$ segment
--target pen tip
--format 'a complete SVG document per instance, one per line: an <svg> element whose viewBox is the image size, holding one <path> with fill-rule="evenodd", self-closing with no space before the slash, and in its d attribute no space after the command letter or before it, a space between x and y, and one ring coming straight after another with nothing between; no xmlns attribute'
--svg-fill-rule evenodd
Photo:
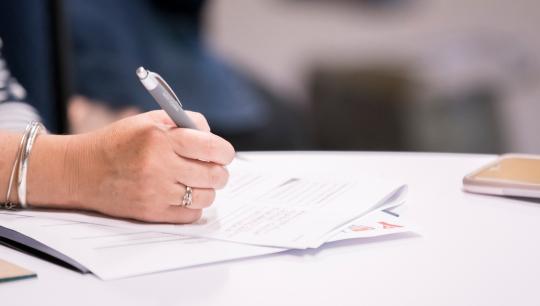
<svg viewBox="0 0 540 306"><path fill-rule="evenodd" d="M145 68L141 66L142 67L137 68L136 72L137 76L141 79L145 78L148 74L148 72Z"/></svg>

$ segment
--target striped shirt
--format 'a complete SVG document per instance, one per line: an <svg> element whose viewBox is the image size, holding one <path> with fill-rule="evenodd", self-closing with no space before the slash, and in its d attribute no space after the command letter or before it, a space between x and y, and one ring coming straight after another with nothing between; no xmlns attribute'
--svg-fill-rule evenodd
<svg viewBox="0 0 540 306"><path fill-rule="evenodd" d="M11 74L6 63L1 54L2 42L0 38L0 129L19 132L24 131L28 123L34 120L41 120L36 110L30 105L24 102L26 98L26 92L24 89Z"/></svg>

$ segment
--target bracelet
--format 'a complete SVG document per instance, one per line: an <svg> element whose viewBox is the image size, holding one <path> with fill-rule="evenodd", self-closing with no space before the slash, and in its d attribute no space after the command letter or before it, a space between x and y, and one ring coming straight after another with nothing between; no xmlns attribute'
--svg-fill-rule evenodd
<svg viewBox="0 0 540 306"><path fill-rule="evenodd" d="M16 203L11 201L10 202L11 192L12 188L15 177L15 174L22 149L23 146L26 141L27 136L30 129L30 125L27 125L26 129L21 139L13 164L10 177L6 194L6 199L4 204L2 208L10 210L16 207Z"/></svg>
<svg viewBox="0 0 540 306"><path fill-rule="evenodd" d="M18 175L18 187L17 189L19 201L21 208L27 208L27 203L26 199L27 179L28 166L29 158L33 145L38 134L43 127L41 123L37 121L33 121L29 124L29 128L25 134L27 136L23 144L22 149L19 160Z"/></svg>

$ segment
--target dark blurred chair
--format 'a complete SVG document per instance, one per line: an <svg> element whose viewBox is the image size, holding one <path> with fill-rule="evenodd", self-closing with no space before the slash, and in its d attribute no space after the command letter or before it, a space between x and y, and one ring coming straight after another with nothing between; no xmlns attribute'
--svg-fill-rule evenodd
<svg viewBox="0 0 540 306"><path fill-rule="evenodd" d="M502 134L497 105L498 99L496 86L473 86L458 92L442 92L421 87L407 68L388 64L379 66L334 67L322 66L315 70L311 77L310 87L314 136L316 144L320 149L335 150L417 151L434 151L484 153L497 153L502 151Z"/></svg>
<svg viewBox="0 0 540 306"><path fill-rule="evenodd" d="M71 0L66 2L73 40L74 74L76 93L118 110L135 106L140 112L156 109L157 105L139 83L134 74L136 67L143 66L161 74L177 93L187 109L203 113L207 118L214 132L228 139L239 150L286 149L296 149L303 141L300 131L304 128L300 121L298 111L292 106L268 91L244 74L222 61L205 47L202 33L204 0L181 1L149 0Z"/></svg>
<svg viewBox="0 0 540 306"><path fill-rule="evenodd" d="M360 68L321 67L313 73L310 89L313 109L313 123L316 142L321 149L342 150L406 150L406 145L403 130L403 119L401 110L407 102L410 83L402 70L389 68Z"/></svg>
<svg viewBox="0 0 540 306"><path fill-rule="evenodd" d="M12 73L26 89L28 100L40 113L48 129L54 132L66 132L65 109L66 101L70 91L68 81L66 64L67 60L66 52L65 29L63 20L62 1L56 0L2 0L0 4L0 36L4 41L3 52Z"/></svg>

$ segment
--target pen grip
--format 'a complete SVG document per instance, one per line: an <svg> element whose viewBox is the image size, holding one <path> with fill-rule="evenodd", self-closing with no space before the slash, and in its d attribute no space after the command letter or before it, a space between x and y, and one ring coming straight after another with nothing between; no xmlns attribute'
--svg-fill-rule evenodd
<svg viewBox="0 0 540 306"><path fill-rule="evenodd" d="M180 104L165 90L159 87L157 87L149 91L150 93L156 101L175 123L179 127L184 128L197 129L196 125L193 122L182 108Z"/></svg>

